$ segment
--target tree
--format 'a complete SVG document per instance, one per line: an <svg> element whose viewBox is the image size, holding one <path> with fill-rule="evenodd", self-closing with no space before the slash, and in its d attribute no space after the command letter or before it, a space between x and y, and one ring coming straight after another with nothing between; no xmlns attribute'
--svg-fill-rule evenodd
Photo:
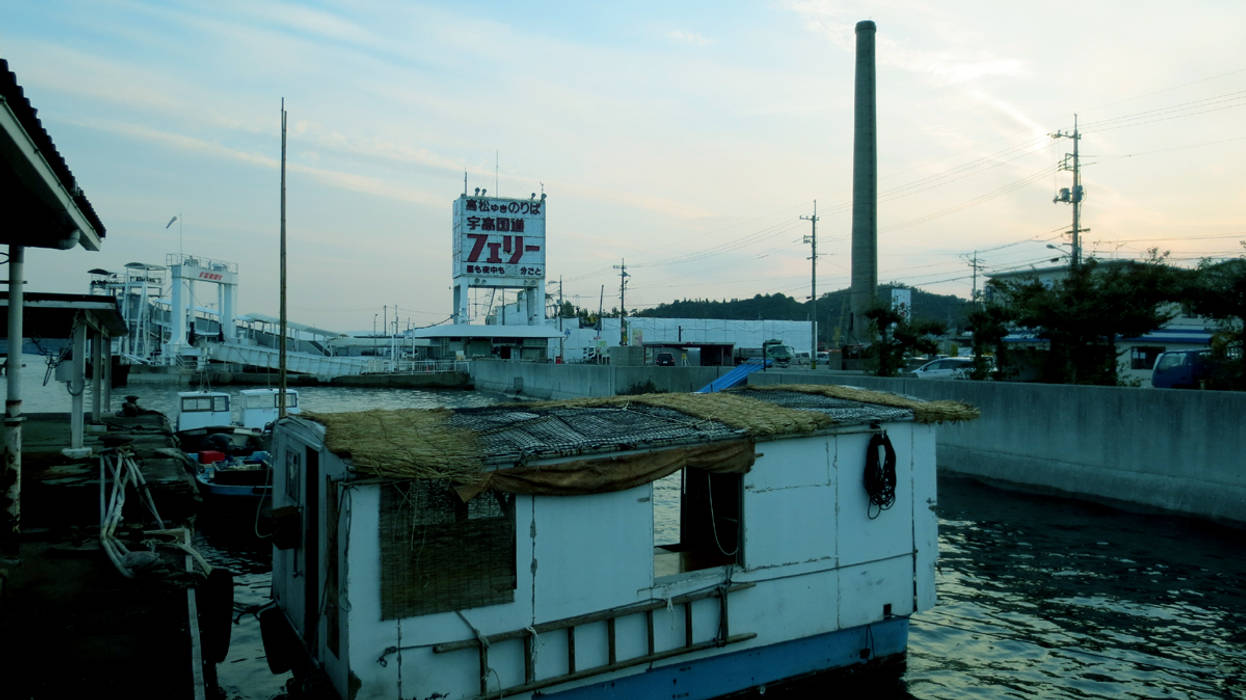
<svg viewBox="0 0 1246 700"><path fill-rule="evenodd" d="M934 337L943 333L945 329L944 324L934 321L923 321L909 322L899 310L884 306L875 306L866 312L865 316L871 321L876 335L879 339L873 347L878 361L877 376L894 376L902 365L904 355L909 352L932 353L937 350L937 343Z"/></svg>
<svg viewBox="0 0 1246 700"><path fill-rule="evenodd" d="M1212 337L1212 353L1218 367L1212 379L1212 387L1242 390L1246 390L1246 355L1243 351L1246 346L1246 258L1236 258L1220 262L1204 260L1190 276L1186 290L1186 308L1189 312L1215 320L1216 329Z"/></svg>
<svg viewBox="0 0 1246 700"><path fill-rule="evenodd" d="M1051 347L1042 379L1052 382L1114 385L1118 383L1116 346L1118 338L1139 336L1159 328L1176 315L1170 302L1179 299L1181 273L1163 263L1167 254L1152 250L1147 261L1107 265L1093 259L1071 269L1066 278L1049 285L1036 280L1013 282L991 282L1005 297L1018 325L1033 330L1038 337L1046 339Z"/></svg>
<svg viewBox="0 0 1246 700"><path fill-rule="evenodd" d="M1008 375L1008 366L1009 357L1004 340L1009 333L1008 326L1015 316L1008 307L996 304L992 304L970 313L968 321L972 336L974 355L974 368L971 375L973 379L988 379L990 374L990 367L987 355L994 353L996 373L1002 377Z"/></svg>

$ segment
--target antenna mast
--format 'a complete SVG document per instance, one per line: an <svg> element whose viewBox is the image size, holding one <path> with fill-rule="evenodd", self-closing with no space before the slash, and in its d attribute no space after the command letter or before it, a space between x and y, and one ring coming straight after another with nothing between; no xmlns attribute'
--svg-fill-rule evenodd
<svg viewBox="0 0 1246 700"><path fill-rule="evenodd" d="M287 365L286 348L287 319L286 238L286 133L287 114L284 108L284 98L281 100L281 157L280 202L280 301L279 324L280 328L279 349L279 380L278 413L279 418L284 418L286 414Z"/></svg>

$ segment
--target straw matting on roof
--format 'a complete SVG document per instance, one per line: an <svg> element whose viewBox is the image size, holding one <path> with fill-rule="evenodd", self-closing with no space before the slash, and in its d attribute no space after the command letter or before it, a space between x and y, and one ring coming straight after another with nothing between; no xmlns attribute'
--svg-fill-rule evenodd
<svg viewBox="0 0 1246 700"><path fill-rule="evenodd" d="M329 450L340 457L349 458L354 468L380 476L407 478L462 478L479 473L484 465L483 452L473 431L449 425L450 409L425 409L376 410L346 413L315 413L303 412L302 416L323 424L326 429L325 445Z"/></svg>
<svg viewBox="0 0 1246 700"><path fill-rule="evenodd" d="M529 403L523 405L536 410L556 407L625 408L630 404L641 404L674 410L696 418L716 421L744 431L752 437L762 437L810 432L831 424L834 420L829 416L816 412L791 409L741 395L718 392L701 394L692 393L648 394Z"/></svg>
<svg viewBox="0 0 1246 700"><path fill-rule="evenodd" d="M950 400L926 401L894 394L855 387L838 385L793 384L795 385L770 385L749 387L747 391L779 390L824 395L829 397L908 409L913 410L915 420L920 423L953 422L972 420L980 417L980 410L965 402Z"/></svg>

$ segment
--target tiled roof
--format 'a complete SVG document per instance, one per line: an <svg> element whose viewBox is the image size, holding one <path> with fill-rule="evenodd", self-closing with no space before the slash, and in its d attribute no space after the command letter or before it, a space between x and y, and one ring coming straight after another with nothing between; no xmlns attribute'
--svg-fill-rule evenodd
<svg viewBox="0 0 1246 700"><path fill-rule="evenodd" d="M71 195L75 203L101 239L105 236L105 227L76 181L71 171L37 116L37 110L30 104L17 80L16 76L9 68L6 60L0 58L0 96L8 106L49 165L56 177Z"/></svg>

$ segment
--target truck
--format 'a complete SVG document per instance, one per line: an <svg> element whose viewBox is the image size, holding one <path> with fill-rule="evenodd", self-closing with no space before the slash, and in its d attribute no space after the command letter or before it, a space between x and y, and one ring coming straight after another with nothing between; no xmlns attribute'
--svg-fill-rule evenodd
<svg viewBox="0 0 1246 700"><path fill-rule="evenodd" d="M734 354L734 360L737 365L750 360L759 361L764 356L775 366L788 367L796 357L791 345L784 344L779 338L764 341L762 348L737 347Z"/></svg>

